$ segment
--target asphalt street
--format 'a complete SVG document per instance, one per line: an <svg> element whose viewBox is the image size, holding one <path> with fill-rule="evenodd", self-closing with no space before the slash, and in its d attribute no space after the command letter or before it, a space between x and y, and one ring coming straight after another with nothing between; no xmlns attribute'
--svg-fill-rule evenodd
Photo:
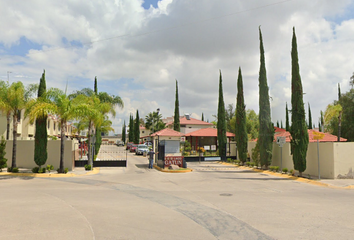
<svg viewBox="0 0 354 240"><path fill-rule="evenodd" d="M308 184L263 173L220 164L213 162L191 163L187 165L194 170L189 173L164 173L154 169L148 169L148 158L128 153L128 168L101 168L99 174L64 178L40 178L0 176L0 204L1 208L0 227L0 239L154 239L286 239L354 239L354 209L353 205L354 189L336 189Z"/></svg>

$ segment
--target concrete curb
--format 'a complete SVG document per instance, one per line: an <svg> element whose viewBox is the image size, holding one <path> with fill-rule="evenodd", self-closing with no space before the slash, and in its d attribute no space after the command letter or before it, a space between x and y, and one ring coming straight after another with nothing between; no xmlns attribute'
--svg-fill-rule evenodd
<svg viewBox="0 0 354 240"><path fill-rule="evenodd" d="M344 187L336 186L318 181L318 180L305 179L305 178L298 177L286 175L279 173L274 172L267 170L256 169L248 167L242 166L238 166L230 163L220 162L221 164L226 165L230 165L235 166L241 169L245 169L252 170L256 172L262 172L266 174L280 177L290 179L296 181L314 185L324 187L335 189L354 189L354 185L352 185Z"/></svg>
<svg viewBox="0 0 354 240"><path fill-rule="evenodd" d="M0 172L0 176L7 176L26 177L45 178L54 178L73 177L77 177L82 176L91 175L99 173L99 168L93 168L93 170L92 171L88 171L83 174L67 173L68 174L49 173L18 173L4 172Z"/></svg>
<svg viewBox="0 0 354 240"><path fill-rule="evenodd" d="M194 171L192 169L180 170L173 170L163 169L157 166L158 165L153 165L154 168L162 172L171 173L185 173Z"/></svg>

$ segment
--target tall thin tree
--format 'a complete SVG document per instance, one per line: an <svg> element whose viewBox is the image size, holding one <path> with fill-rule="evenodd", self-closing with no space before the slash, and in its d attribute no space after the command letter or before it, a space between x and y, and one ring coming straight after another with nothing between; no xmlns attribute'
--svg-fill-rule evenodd
<svg viewBox="0 0 354 240"><path fill-rule="evenodd" d="M176 86L175 103L174 119L173 128L174 130L179 132L180 130L180 123L179 108L179 104L178 87L178 82L176 79Z"/></svg>
<svg viewBox="0 0 354 240"><path fill-rule="evenodd" d="M270 105L269 88L268 88L266 72L264 50L263 41L262 36L261 29L259 26L260 53L260 59L259 82L259 121L260 125L259 130L259 137L258 141L259 143L260 157L261 165L267 168L271 164L272 156L272 152L274 133L274 128L271 119Z"/></svg>
<svg viewBox="0 0 354 240"><path fill-rule="evenodd" d="M47 141L48 137L47 132L47 115L43 113L43 116L39 116L36 118L35 125L35 141L34 156L34 160L36 164L40 167L46 163L48 154L47 151ZM37 96L39 101L43 97L46 92L45 70L44 69L41 79L40 77L40 82Z"/></svg>
<svg viewBox="0 0 354 240"><path fill-rule="evenodd" d="M286 131L290 132L288 131L290 131L289 116L289 112L288 107L286 102Z"/></svg>
<svg viewBox="0 0 354 240"><path fill-rule="evenodd" d="M126 128L125 119L124 122L122 129L122 140L125 145L126 139Z"/></svg>
<svg viewBox="0 0 354 240"><path fill-rule="evenodd" d="M94 144L95 148L95 153L97 156L102 142L101 132L100 127L99 129L96 125L95 132L95 140ZM97 97L99 95L98 93L97 76L95 76L94 85L94 93Z"/></svg>
<svg viewBox="0 0 354 240"><path fill-rule="evenodd" d="M133 117L134 116L130 115L129 128L129 135L128 133L129 142L133 142L134 140L134 122Z"/></svg>
<svg viewBox="0 0 354 240"><path fill-rule="evenodd" d="M201 121L204 121L204 114L202 113Z"/></svg>
<svg viewBox="0 0 354 240"><path fill-rule="evenodd" d="M309 138L305 118L305 113L303 99L303 91L299 67L298 59L297 44L295 32L295 27L293 28L292 47L291 53L292 65L292 72L291 83L292 93L291 97L292 109L292 124L290 129L291 137L291 150L293 157L294 168L299 171L300 177L306 169L306 156L309 142Z"/></svg>
<svg viewBox="0 0 354 240"><path fill-rule="evenodd" d="M134 124L134 142L135 144L139 144L140 138L140 121L139 112L137 109L136 114L136 118Z"/></svg>
<svg viewBox="0 0 354 240"><path fill-rule="evenodd" d="M309 117L308 124L308 129L312 129L312 117L311 112L310 105L308 102L308 115L309 113L308 119Z"/></svg>
<svg viewBox="0 0 354 240"><path fill-rule="evenodd" d="M218 113L217 120L218 118L217 125L217 135L218 143L219 155L221 156L222 160L225 160L226 156L226 146L227 142L226 133L226 126L225 111L225 107L223 95L222 80L221 70L220 69L219 86L219 92L218 109Z"/></svg>
<svg viewBox="0 0 354 240"><path fill-rule="evenodd" d="M235 131L236 141L239 159L243 162L247 162L247 151L248 137L247 133L246 124L247 119L246 114L244 99L243 86L241 69L239 66L239 70L237 84L237 92L236 113L236 122Z"/></svg>

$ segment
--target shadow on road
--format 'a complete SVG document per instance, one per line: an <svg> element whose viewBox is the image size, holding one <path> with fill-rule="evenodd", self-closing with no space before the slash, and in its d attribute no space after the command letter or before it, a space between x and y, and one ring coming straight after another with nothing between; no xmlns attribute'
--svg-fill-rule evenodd
<svg viewBox="0 0 354 240"><path fill-rule="evenodd" d="M143 168L148 168L148 163L144 164L136 164L134 165L138 168L145 169Z"/></svg>
<svg viewBox="0 0 354 240"><path fill-rule="evenodd" d="M234 179L232 180L236 179L245 180L250 180L265 181L273 180L282 181L287 181L292 180L294 179L284 178L247 178L231 177L220 177L220 179Z"/></svg>

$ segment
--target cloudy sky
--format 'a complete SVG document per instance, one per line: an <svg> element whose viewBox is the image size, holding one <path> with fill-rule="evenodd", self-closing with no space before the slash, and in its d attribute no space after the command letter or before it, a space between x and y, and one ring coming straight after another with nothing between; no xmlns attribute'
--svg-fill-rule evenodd
<svg viewBox="0 0 354 240"><path fill-rule="evenodd" d="M300 69L304 92L304 103L310 103L313 121L317 125L320 110L325 110L326 106L337 98L337 83L341 84L342 94L350 89L349 80L354 70L354 0L248 0L206 0L202 1L180 0L75 0L53 1L36 0L26 1L15 0L11 1L0 0L0 80L21 81L26 84L39 82L42 71L46 70L47 87L57 87L64 90L68 81L68 93L87 87L93 88L94 78L98 77L98 90L122 97L125 105L123 109L117 109L117 116L112 120L116 133L120 133L123 121L129 121L129 115L138 109L141 117L159 108L163 118L174 114L175 84L177 78L179 86L180 114L189 113L197 119L204 113L205 119L214 120L212 115L217 113L219 68L222 72L225 104L236 104L236 84L238 68L242 69L246 108L258 111L259 38L257 28L261 25L265 49L267 74L271 97L272 121L285 121L285 102L291 110L291 54L292 26L296 28Z"/></svg>

